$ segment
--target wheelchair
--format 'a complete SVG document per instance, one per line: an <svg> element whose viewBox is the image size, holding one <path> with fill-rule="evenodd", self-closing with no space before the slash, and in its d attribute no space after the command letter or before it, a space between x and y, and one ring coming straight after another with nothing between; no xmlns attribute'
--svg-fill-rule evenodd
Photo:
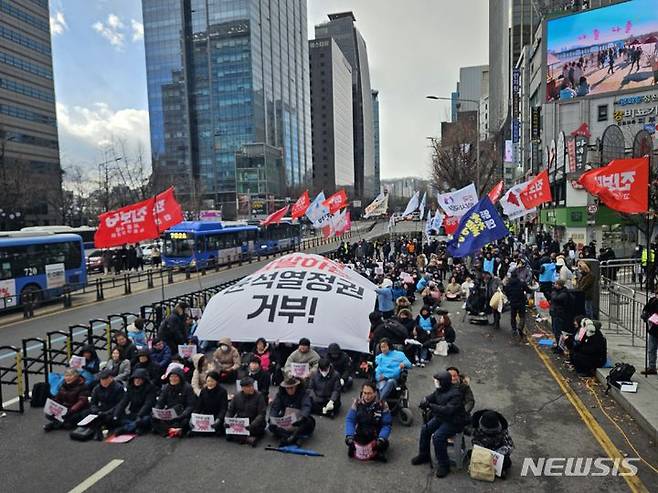
<svg viewBox="0 0 658 493"><path fill-rule="evenodd" d="M398 379L396 387L387 398L386 401L392 416L397 417L401 425L408 427L412 425L413 421L413 414L409 406L409 393L407 385L408 374L407 370L403 370Z"/></svg>

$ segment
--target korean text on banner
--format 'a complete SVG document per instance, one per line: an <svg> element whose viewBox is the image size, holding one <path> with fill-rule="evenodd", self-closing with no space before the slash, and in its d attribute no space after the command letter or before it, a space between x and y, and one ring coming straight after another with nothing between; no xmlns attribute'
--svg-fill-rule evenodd
<svg viewBox="0 0 658 493"><path fill-rule="evenodd" d="M168 189L155 197L154 214L155 220L158 227L159 231L164 231L181 222L184 220L182 209L180 205L177 201L174 194L174 187Z"/></svg>
<svg viewBox="0 0 658 493"><path fill-rule="evenodd" d="M292 219L297 219L304 216L310 205L310 199L309 194L307 189L298 199L292 207L291 211L291 215Z"/></svg>
<svg viewBox="0 0 658 493"><path fill-rule="evenodd" d="M214 416L202 414L192 413L190 419L190 423L191 431L195 432L208 433L212 433L216 431L212 426L214 422Z"/></svg>
<svg viewBox="0 0 658 493"><path fill-rule="evenodd" d="M178 354L182 357L186 359L191 359L196 353L197 355L197 346L194 344L191 344L187 345L178 345Z"/></svg>
<svg viewBox="0 0 658 493"><path fill-rule="evenodd" d="M365 210L364 218L374 217L386 214L388 209L388 201L389 195L382 192L373 200L373 202L366 207Z"/></svg>
<svg viewBox="0 0 658 493"><path fill-rule="evenodd" d="M324 206L325 198L324 192L320 192L315 198L308 208L305 214L315 229L320 229L331 222L331 215L328 208L325 204Z"/></svg>
<svg viewBox="0 0 658 493"><path fill-rule="evenodd" d="M332 195L324 201L324 205L328 207L330 213L334 213L342 208L347 206L348 202L348 198L345 189L341 189Z"/></svg>
<svg viewBox="0 0 658 493"><path fill-rule="evenodd" d="M462 218L455 236L448 244L447 250L449 254L455 257L464 257L477 251L483 246L490 242L506 237L509 233L495 207L491 202L490 197L485 196L469 211Z"/></svg>
<svg viewBox="0 0 658 493"><path fill-rule="evenodd" d="M161 409L153 407L152 412L153 417L162 421L169 421L174 420L178 416L175 409L171 408Z"/></svg>
<svg viewBox="0 0 658 493"><path fill-rule="evenodd" d="M104 213L99 216L99 225L94 237L95 247L100 248L107 248L157 238L159 233L154 217L154 197L150 199L115 210Z"/></svg>
<svg viewBox="0 0 658 493"><path fill-rule="evenodd" d="M529 181L527 186L524 190L520 192L519 196L523 205L527 209L531 209L546 202L550 202L552 197L548 175L548 171L544 170Z"/></svg>
<svg viewBox="0 0 658 493"><path fill-rule="evenodd" d="M438 195L438 203L445 213L450 216L461 217L475 205L478 201L477 192L474 184L472 183L467 186L459 190Z"/></svg>
<svg viewBox="0 0 658 493"><path fill-rule="evenodd" d="M333 342L338 343L343 349L368 352L368 327L360 322L367 318L376 299L375 285L346 266L319 255L300 253L293 253L272 261L258 271L242 279L237 283L212 297L204 311L195 334L200 340L218 340L219 336L230 337L233 341L254 342L260 337L283 342L296 342L303 337L309 337L315 346L326 347Z"/></svg>
<svg viewBox="0 0 658 493"><path fill-rule="evenodd" d="M51 417L60 422L63 422L64 418L68 411L66 407L60 404L49 398L48 398L44 406L44 414Z"/></svg>
<svg viewBox="0 0 658 493"><path fill-rule="evenodd" d="M247 436L249 435L249 431L247 427L249 426L249 418L231 418L227 417L225 420L225 424L229 426L226 429L226 434L231 435L238 435Z"/></svg>

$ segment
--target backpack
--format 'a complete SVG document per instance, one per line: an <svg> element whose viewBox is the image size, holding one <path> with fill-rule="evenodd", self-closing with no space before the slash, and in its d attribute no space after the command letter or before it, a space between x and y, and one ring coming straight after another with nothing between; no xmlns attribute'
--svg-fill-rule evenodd
<svg viewBox="0 0 658 493"><path fill-rule="evenodd" d="M31 407L36 408L41 408L45 406L46 401L50 395L49 393L50 389L48 384L44 382L39 382L34 384L32 389L30 403Z"/></svg>
<svg viewBox="0 0 658 493"><path fill-rule="evenodd" d="M79 441L84 442L89 441L93 439L96 431L92 428L83 426L79 426L70 432L70 438L75 441Z"/></svg>
<svg viewBox="0 0 658 493"><path fill-rule="evenodd" d="M634 366L623 362L620 362L615 364L611 370L606 378L607 383L607 387L605 393L607 395L612 386L613 386L619 389L620 387L619 382L624 381L630 381L636 370Z"/></svg>

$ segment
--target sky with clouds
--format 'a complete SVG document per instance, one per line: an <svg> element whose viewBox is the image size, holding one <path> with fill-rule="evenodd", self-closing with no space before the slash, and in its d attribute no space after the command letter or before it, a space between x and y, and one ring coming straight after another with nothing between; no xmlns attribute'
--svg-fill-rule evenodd
<svg viewBox="0 0 658 493"><path fill-rule="evenodd" d="M438 135L441 121L449 116L449 102L425 101L425 95L449 96L454 89L460 67L487 63L488 1L479 0L308 0L309 37L313 38L313 25L326 21L328 12L354 11L358 27L367 43L372 87L379 89L382 177L428 175L429 158L426 137ZM79 165L94 169L95 164L105 159L102 149L112 139L124 139L133 154L140 147L147 150L149 145L147 100L141 7L140 0L51 0L51 25L62 166Z"/></svg>

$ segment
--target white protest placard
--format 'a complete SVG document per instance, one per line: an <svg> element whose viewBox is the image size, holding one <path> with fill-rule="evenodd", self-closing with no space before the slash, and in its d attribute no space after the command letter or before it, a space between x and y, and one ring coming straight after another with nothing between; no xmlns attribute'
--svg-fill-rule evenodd
<svg viewBox="0 0 658 493"><path fill-rule="evenodd" d="M240 383L240 379L239 379L237 380L236 381L236 391L237 393L241 392L242 388L242 386ZM255 379L253 385L255 390L258 391L258 383Z"/></svg>
<svg viewBox="0 0 658 493"><path fill-rule="evenodd" d="M162 421L171 421L177 417L176 411L172 408L163 409L153 408L152 413L153 417Z"/></svg>
<svg viewBox="0 0 658 493"><path fill-rule="evenodd" d="M269 417L272 424L280 427L286 430L292 430L292 424L298 421L298 410L294 408L285 408L284 416L280 417Z"/></svg>
<svg viewBox="0 0 658 493"><path fill-rule="evenodd" d="M47 281L47 289L63 287L66 283L65 272L65 263L57 263L55 264L48 264L45 266L45 270Z"/></svg>
<svg viewBox="0 0 658 493"><path fill-rule="evenodd" d="M291 363L290 368L290 372L292 376L298 378L303 379L307 378L310 374L310 368L309 363Z"/></svg>
<svg viewBox="0 0 658 493"><path fill-rule="evenodd" d="M77 426L85 426L89 424L95 420L98 416L99 415L94 414L90 414L77 423Z"/></svg>
<svg viewBox="0 0 658 493"><path fill-rule="evenodd" d="M210 433L216 432L212 427L212 425L214 422L214 416L202 414L192 413L191 415L190 422L191 430L195 432Z"/></svg>
<svg viewBox="0 0 658 493"><path fill-rule="evenodd" d="M249 418L225 418L225 424L229 425L226 429L226 434L231 435L239 435L248 436L250 431L245 427L249 426Z"/></svg>
<svg viewBox="0 0 658 493"><path fill-rule="evenodd" d="M68 410L66 407L60 404L49 398L48 398L44 406L44 414L52 417L58 421L63 422L63 417L67 414Z"/></svg>
<svg viewBox="0 0 658 493"><path fill-rule="evenodd" d="M356 442L354 443L355 447L355 451L354 455L355 459L359 460L363 460L363 461L372 459L374 456L374 449L376 441L373 440L367 444L363 445Z"/></svg>
<svg viewBox="0 0 658 493"><path fill-rule="evenodd" d="M11 307L16 306L17 302L16 291L16 286L15 279L6 280L0 281L0 308ZM1 270L5 270L4 264L0 264Z"/></svg>
<svg viewBox="0 0 658 493"><path fill-rule="evenodd" d="M82 356L72 356L69 362L69 367L74 369L78 369L78 370L83 368L86 362L86 359Z"/></svg>
<svg viewBox="0 0 658 493"><path fill-rule="evenodd" d="M178 354L182 357L186 359L189 359L196 354L197 354L197 346L195 345L178 345Z"/></svg>

